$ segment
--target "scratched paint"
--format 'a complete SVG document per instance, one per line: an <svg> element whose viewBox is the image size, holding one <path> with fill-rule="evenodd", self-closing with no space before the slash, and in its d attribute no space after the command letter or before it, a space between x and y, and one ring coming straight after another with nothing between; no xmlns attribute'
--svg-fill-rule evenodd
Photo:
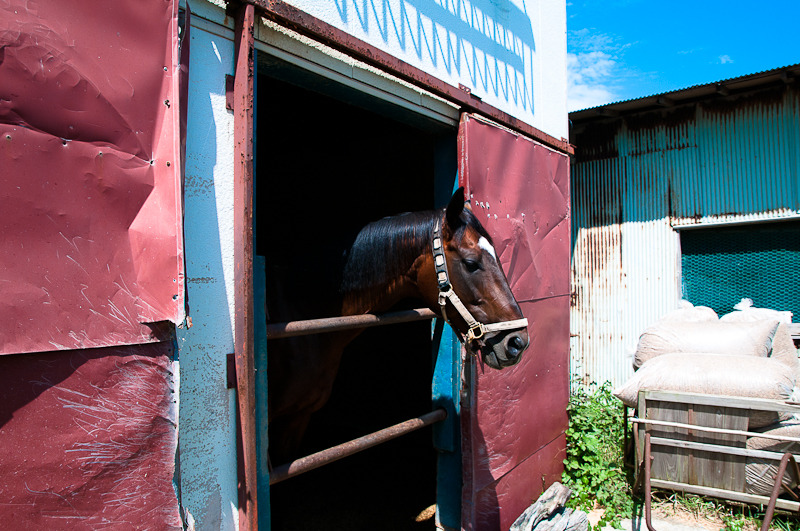
<svg viewBox="0 0 800 531"><path fill-rule="evenodd" d="M0 5L0 109L0 204L0 264L0 323L0 354L96 347L164 340L171 328L158 323L180 323L184 317L178 81L180 69L176 1L120 2L105 4L41 1L35 5L16 0Z"/></svg>
<svg viewBox="0 0 800 531"><path fill-rule="evenodd" d="M0 430L0 522L15 529L183 529L173 480L177 442L177 394L173 345L174 326L184 320L181 178L181 120L179 38L177 1L150 0L103 3L26 2L14 0L0 4L0 234L0 355Z"/></svg>
<svg viewBox="0 0 800 531"><path fill-rule="evenodd" d="M13 522L16 529L182 529L177 500L172 484L177 436L177 413L171 343L154 343L144 345L0 357L0 370L4 378L0 393L0 483L0 517L4 523Z"/></svg>

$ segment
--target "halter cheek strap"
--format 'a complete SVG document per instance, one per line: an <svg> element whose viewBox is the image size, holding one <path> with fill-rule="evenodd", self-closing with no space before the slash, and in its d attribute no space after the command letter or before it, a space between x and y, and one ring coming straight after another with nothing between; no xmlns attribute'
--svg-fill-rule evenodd
<svg viewBox="0 0 800 531"><path fill-rule="evenodd" d="M439 292L438 301L445 321L450 322L446 313L446 307L448 299L464 320L469 328L462 341L469 343L474 340L482 338L488 332L507 330L521 329L529 326L526 318L487 324L480 323L475 319L454 291L450 283L440 230L440 221L437 219L434 229L432 244L432 248Z"/></svg>

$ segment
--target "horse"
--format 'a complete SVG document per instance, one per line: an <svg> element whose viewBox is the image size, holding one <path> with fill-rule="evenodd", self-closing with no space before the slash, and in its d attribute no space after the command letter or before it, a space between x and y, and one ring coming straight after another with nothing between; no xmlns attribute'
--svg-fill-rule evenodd
<svg viewBox="0 0 800 531"><path fill-rule="evenodd" d="M510 289L490 236L466 204L463 188L458 188L445 208L431 211L411 212L381 219L365 226L343 256L340 288L335 304L343 316L386 312L401 301L412 300L425 305L448 322L471 352L479 354L486 365L498 370L515 365L529 344L526 320ZM345 346L363 331L359 329L276 340L268 348L269 399L269 453L271 463L280 463L293 457L308 426L312 414L328 402ZM274 295L289 301L298 293L276 291Z"/></svg>

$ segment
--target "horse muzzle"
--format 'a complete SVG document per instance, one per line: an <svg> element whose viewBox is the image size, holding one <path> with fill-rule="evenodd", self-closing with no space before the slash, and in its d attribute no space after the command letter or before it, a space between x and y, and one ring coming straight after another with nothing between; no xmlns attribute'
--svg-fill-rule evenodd
<svg viewBox="0 0 800 531"><path fill-rule="evenodd" d="M479 350L485 363L491 367L498 370L503 368L512 366L519 362L523 353L529 345L529 338L527 330L523 329L521 330L514 330L503 333L498 333L485 338L479 346Z"/></svg>

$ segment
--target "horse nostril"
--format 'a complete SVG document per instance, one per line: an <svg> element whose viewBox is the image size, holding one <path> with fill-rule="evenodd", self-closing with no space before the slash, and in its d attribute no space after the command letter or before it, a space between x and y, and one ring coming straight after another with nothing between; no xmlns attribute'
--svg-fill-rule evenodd
<svg viewBox="0 0 800 531"><path fill-rule="evenodd" d="M509 339L508 344L508 350L511 355L517 356L526 348L526 344L522 337L518 335L514 335Z"/></svg>

